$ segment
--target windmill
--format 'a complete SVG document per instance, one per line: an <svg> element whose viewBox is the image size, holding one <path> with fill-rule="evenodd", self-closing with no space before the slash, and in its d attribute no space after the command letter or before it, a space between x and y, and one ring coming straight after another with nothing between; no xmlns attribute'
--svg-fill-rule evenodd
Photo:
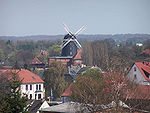
<svg viewBox="0 0 150 113"><path fill-rule="evenodd" d="M63 24L64 28L67 32L68 34L64 36L64 38L62 46L62 56L75 56L77 52L77 49L81 49L82 48L76 37L78 36L76 35L80 34L78 33L84 30L86 28L84 26L79 29L78 31L73 34L65 24Z"/></svg>

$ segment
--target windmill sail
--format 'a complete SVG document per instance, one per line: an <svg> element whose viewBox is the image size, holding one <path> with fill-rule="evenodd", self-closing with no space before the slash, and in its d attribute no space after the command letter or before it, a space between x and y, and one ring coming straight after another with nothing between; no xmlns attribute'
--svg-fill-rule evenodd
<svg viewBox="0 0 150 113"><path fill-rule="evenodd" d="M65 24L63 24L64 28L67 32L69 34L65 35L64 40L62 46L62 56L75 56L77 52L77 50L82 48L82 47L76 38L76 37L79 33L80 32L84 30L86 28L84 26L82 27L78 30L77 31L74 35Z"/></svg>

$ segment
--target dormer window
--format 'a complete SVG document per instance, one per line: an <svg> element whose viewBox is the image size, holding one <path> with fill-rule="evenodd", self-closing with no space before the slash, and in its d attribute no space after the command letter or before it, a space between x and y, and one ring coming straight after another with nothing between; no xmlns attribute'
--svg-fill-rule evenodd
<svg viewBox="0 0 150 113"><path fill-rule="evenodd" d="M145 70L142 68L143 71L147 78L150 79L150 73Z"/></svg>

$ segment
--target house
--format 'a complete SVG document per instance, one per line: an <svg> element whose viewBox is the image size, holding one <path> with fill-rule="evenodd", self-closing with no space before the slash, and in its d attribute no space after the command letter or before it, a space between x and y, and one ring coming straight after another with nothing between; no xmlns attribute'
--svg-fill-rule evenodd
<svg viewBox="0 0 150 113"><path fill-rule="evenodd" d="M135 43L137 44L135 45L140 47L144 45L141 43Z"/></svg>
<svg viewBox="0 0 150 113"><path fill-rule="evenodd" d="M65 103L64 103L57 105L51 106L40 110L39 109L40 113L88 113L88 111L85 107L81 107L81 104L73 102L67 102Z"/></svg>
<svg viewBox="0 0 150 113"><path fill-rule="evenodd" d="M73 102L67 102L65 103L61 103L63 104L56 105L41 109L40 112L41 113L93 113L90 111L90 107L85 106L83 105L85 104ZM117 106L115 102L113 100L110 104L106 105L97 105L97 112L95 113L111 113L111 112L115 113L117 110L116 106ZM149 111L137 109L130 107L123 102L121 101L119 101L119 111L121 111L123 113L130 113L128 112L137 113L149 113ZM90 104L88 105L90 106ZM98 109L99 107L99 111Z"/></svg>
<svg viewBox="0 0 150 113"><path fill-rule="evenodd" d="M82 63L82 54L83 50L79 49L78 48L77 53L74 57L73 60L74 65L81 65Z"/></svg>
<svg viewBox="0 0 150 113"><path fill-rule="evenodd" d="M58 56L50 57L48 61L49 62L49 66L52 62L57 61L63 62L61 63L67 66L67 67L73 65L81 65L82 64L82 60L81 56L82 54L82 50L80 49L78 49L76 54L74 55L76 56Z"/></svg>
<svg viewBox="0 0 150 113"><path fill-rule="evenodd" d="M10 79L12 73L16 74L17 76L18 74L19 81L20 79L22 83L21 86L21 92L22 94L26 94L28 95L28 99L33 99L37 100L45 98L43 96L43 91L44 91L43 87L44 81L37 75L28 70L23 69L19 70L14 70L8 69L10 70L1 70L1 74L0 75L3 74L5 77L5 74L7 78Z"/></svg>
<svg viewBox="0 0 150 113"><path fill-rule="evenodd" d="M48 101L38 100L29 100L28 103L28 107L29 107L28 111L31 113L39 113L39 110L41 110L50 106L49 105L47 102Z"/></svg>
<svg viewBox="0 0 150 113"><path fill-rule="evenodd" d="M127 78L131 81L135 82L142 85L150 85L150 62L135 62L132 66L127 75Z"/></svg>
<svg viewBox="0 0 150 113"><path fill-rule="evenodd" d="M70 66L72 63L72 58L74 57L70 56L53 56L55 57L50 57L48 61L49 61L49 65L54 62L56 61L60 62L66 66Z"/></svg>
<svg viewBox="0 0 150 113"><path fill-rule="evenodd" d="M30 62L30 66L33 68L45 68L45 64L37 57L36 57Z"/></svg>
<svg viewBox="0 0 150 113"><path fill-rule="evenodd" d="M63 103L71 101L71 98L70 97L72 93L71 89L72 85L72 82L69 86L64 92L61 96L62 98Z"/></svg>

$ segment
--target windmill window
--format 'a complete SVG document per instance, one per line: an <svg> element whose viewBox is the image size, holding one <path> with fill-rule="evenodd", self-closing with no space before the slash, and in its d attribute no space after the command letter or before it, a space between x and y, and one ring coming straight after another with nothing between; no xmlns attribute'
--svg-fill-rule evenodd
<svg viewBox="0 0 150 113"><path fill-rule="evenodd" d="M148 79L150 79L150 73L145 70L142 68L142 70Z"/></svg>

